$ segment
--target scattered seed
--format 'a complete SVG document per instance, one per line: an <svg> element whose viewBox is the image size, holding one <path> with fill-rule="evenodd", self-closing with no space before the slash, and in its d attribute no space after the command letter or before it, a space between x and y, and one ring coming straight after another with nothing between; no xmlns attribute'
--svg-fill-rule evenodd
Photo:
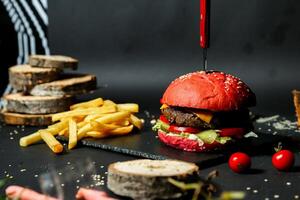
<svg viewBox="0 0 300 200"><path fill-rule="evenodd" d="M253 190L253 193L256 193L254 194L258 193L258 190Z"/></svg>
<svg viewBox="0 0 300 200"><path fill-rule="evenodd" d="M291 185L291 182L286 182L286 185L289 186Z"/></svg>
<svg viewBox="0 0 300 200"><path fill-rule="evenodd" d="M264 179L264 182L268 182L268 179Z"/></svg>
<svg viewBox="0 0 300 200"><path fill-rule="evenodd" d="M66 185L62 184L60 185L63 187Z"/></svg>
<svg viewBox="0 0 300 200"><path fill-rule="evenodd" d="M60 172L57 174L61 176L63 174Z"/></svg>
<svg viewBox="0 0 300 200"><path fill-rule="evenodd" d="M299 195L294 195L294 199L299 199Z"/></svg>
<svg viewBox="0 0 300 200"><path fill-rule="evenodd" d="M276 194L274 196L275 199L278 199L280 196Z"/></svg>
<svg viewBox="0 0 300 200"><path fill-rule="evenodd" d="M39 176L36 174L33 176L37 178Z"/></svg>
<svg viewBox="0 0 300 200"><path fill-rule="evenodd" d="M20 172L25 172L27 170L25 169L21 169Z"/></svg>
<svg viewBox="0 0 300 200"><path fill-rule="evenodd" d="M153 119L150 121L151 125L153 125L157 122L155 121L157 120Z"/></svg>
<svg viewBox="0 0 300 200"><path fill-rule="evenodd" d="M246 190L249 190L247 191L251 190L251 187L246 187Z"/></svg>

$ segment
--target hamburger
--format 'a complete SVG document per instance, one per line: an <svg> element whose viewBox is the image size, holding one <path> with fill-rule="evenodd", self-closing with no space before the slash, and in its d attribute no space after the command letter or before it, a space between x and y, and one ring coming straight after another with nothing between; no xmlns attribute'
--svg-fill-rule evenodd
<svg viewBox="0 0 300 200"><path fill-rule="evenodd" d="M199 71L184 75L176 79L168 86L161 99L161 115L152 129L158 133L158 138L165 144L175 148L187 151L204 152L215 150L242 138L248 132L252 129L252 123L250 119L248 108L256 105L256 96L246 84L238 78L226 73L214 71Z"/></svg>

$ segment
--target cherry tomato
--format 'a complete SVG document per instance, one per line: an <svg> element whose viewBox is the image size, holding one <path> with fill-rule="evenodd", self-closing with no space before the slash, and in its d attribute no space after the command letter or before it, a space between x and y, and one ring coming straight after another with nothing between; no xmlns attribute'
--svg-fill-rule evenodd
<svg viewBox="0 0 300 200"><path fill-rule="evenodd" d="M200 130L195 128L189 127L181 127L173 125L170 125L169 130L171 132L179 133L183 132L190 133L199 133L200 131Z"/></svg>
<svg viewBox="0 0 300 200"><path fill-rule="evenodd" d="M222 129L221 129L219 133L221 137L232 137L241 138L245 133L245 129L243 128L224 128Z"/></svg>
<svg viewBox="0 0 300 200"><path fill-rule="evenodd" d="M281 150L277 152L272 156L272 163L274 167L278 170L282 171L286 171L290 169L294 164L294 160L295 161L293 152L292 152L288 150Z"/></svg>
<svg viewBox="0 0 300 200"><path fill-rule="evenodd" d="M229 159L228 163L231 170L237 173L241 173L246 171L246 170L250 168L251 164L251 158L246 154L241 152L237 152L233 154L232 154Z"/></svg>
<svg viewBox="0 0 300 200"><path fill-rule="evenodd" d="M160 115L159 120L160 120L165 123L169 124L169 122L167 118L163 115Z"/></svg>

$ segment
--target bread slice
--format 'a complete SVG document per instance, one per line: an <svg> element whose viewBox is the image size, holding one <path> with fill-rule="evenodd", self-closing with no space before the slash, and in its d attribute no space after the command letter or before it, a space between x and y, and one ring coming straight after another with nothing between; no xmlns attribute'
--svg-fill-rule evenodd
<svg viewBox="0 0 300 200"><path fill-rule="evenodd" d="M31 90L30 94L36 96L57 96L76 95L83 94L96 89L97 83L96 76L92 75L84 74L66 74L64 75L63 75L62 79L51 82L38 85L37 85Z"/></svg>
<svg viewBox="0 0 300 200"><path fill-rule="evenodd" d="M29 65L33 66L34 67L38 67L57 68L63 69L66 68L70 68L74 70L77 69L78 65L78 60L71 57L59 55L31 55L29 58Z"/></svg>
<svg viewBox="0 0 300 200"><path fill-rule="evenodd" d="M198 167L194 164L181 161L171 160L152 160L142 159L140 160L136 160L121 162L114 163L109 165L108 170L108 175L107 184L108 188L116 194L122 196L130 197L134 199L163 199L178 198L182 196L182 191L168 182L168 178L175 178L180 180L184 180L188 177L198 172Z"/></svg>
<svg viewBox="0 0 300 200"><path fill-rule="evenodd" d="M300 91L296 90L293 90L292 92L293 96L293 100L296 114L297 118L297 125L300 126Z"/></svg>
<svg viewBox="0 0 300 200"><path fill-rule="evenodd" d="M35 85L43 83L50 82L57 79L61 70L60 70L56 68L36 68L32 67L29 65L17 65L9 68L9 82L14 89L18 91L21 91L26 92L33 88Z"/></svg>
<svg viewBox="0 0 300 200"><path fill-rule="evenodd" d="M72 103L72 97L70 96L61 97L53 96L34 96L24 95L21 93L16 93L14 94L9 94L4 96L3 99L5 102L6 106L6 110L9 112L13 112L31 114L47 114L60 112L64 111L69 110L69 108Z"/></svg>
<svg viewBox="0 0 300 200"><path fill-rule="evenodd" d="M45 126L50 125L53 123L52 120L52 115L50 114L38 115L26 114L12 113L4 111L1 111L0 113L1 121L7 124L11 125L38 126Z"/></svg>

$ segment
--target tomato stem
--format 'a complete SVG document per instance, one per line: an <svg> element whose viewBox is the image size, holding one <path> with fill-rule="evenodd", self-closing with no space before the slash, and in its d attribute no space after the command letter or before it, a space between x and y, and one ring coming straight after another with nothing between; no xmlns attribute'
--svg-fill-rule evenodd
<svg viewBox="0 0 300 200"><path fill-rule="evenodd" d="M274 148L275 152L280 152L278 151L282 150L282 142L278 142L277 147Z"/></svg>

